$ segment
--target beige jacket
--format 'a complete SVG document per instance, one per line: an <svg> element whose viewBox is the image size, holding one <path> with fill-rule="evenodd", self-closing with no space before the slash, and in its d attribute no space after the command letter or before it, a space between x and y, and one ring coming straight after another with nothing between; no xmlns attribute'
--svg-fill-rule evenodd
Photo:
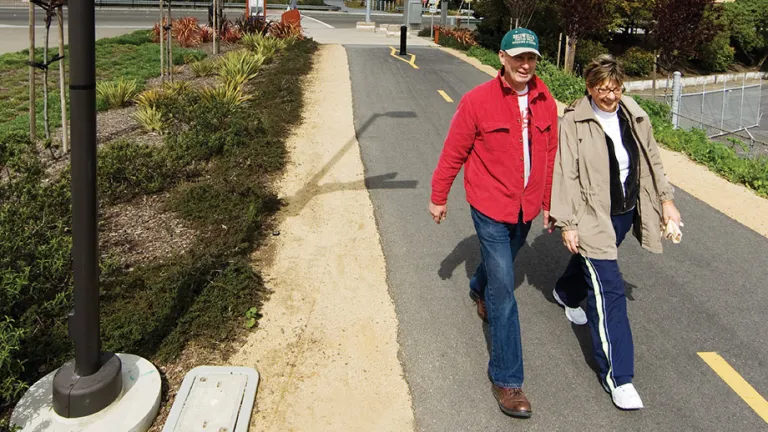
<svg viewBox="0 0 768 432"><path fill-rule="evenodd" d="M562 230L578 230L580 253L586 257L596 259L617 259L616 238L610 215L610 189L608 151L604 131L598 122L592 109L590 99L585 96L571 104L565 111L559 125L559 147L555 163L550 213ZM638 144L640 157L639 172L640 183L633 232L644 248L656 253L662 253L661 234L662 215L661 201L672 200L674 192L664 173L658 147L653 135L649 115L631 98L623 95L619 104L626 114Z"/></svg>

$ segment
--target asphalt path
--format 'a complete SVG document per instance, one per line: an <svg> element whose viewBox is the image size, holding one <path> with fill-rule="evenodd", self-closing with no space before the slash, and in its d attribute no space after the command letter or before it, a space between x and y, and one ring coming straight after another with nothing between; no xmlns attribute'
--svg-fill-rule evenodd
<svg viewBox="0 0 768 432"><path fill-rule="evenodd" d="M418 431L530 430L543 431L597 430L646 431L697 430L740 431L766 430L768 426L699 356L698 352L717 352L761 394L768 396L768 328L765 311L768 300L767 240L679 189L676 201L686 223L682 244L667 244L663 256L645 252L632 237L621 246L619 263L628 287L628 305L636 349L635 383L647 408L634 413L616 409L599 384L592 366L590 338L587 328L571 325L551 297L551 289L570 257L555 234L544 234L538 218L517 260L517 297L520 308L526 379L525 388L535 412L531 420L509 419L497 409L486 370L488 360L487 327L482 324L468 295L468 281L478 262L479 251L460 174L449 196L447 221L437 226L427 212L431 176L457 102L464 93L490 77L445 52L432 48L412 48L418 69L392 55L389 48L348 45L347 49L351 74L356 129L386 261L388 281L399 319L400 355L412 395ZM437 91L442 89L454 102L447 102Z"/></svg>

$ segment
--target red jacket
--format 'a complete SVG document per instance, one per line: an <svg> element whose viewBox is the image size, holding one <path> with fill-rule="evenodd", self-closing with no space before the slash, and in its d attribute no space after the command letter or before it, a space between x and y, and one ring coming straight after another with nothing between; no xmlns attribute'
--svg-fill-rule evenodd
<svg viewBox="0 0 768 432"><path fill-rule="evenodd" d="M533 220L542 209L549 210L554 162L558 146L557 107L554 99L545 84L536 76L528 82L529 91L528 96L531 117L529 124L529 136L531 159L531 173L524 191L524 158L522 134L522 124L517 95L502 78L503 70L495 78L474 88L463 96L455 113L436 168L433 174L431 201L437 205L445 204L452 184L461 167L465 165L464 183L468 202L481 213L499 222L518 223L521 206L525 223Z"/></svg>

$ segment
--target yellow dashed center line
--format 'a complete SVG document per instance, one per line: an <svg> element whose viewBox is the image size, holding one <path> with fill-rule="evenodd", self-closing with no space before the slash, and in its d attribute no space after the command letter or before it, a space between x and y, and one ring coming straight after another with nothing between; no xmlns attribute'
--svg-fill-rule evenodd
<svg viewBox="0 0 768 432"><path fill-rule="evenodd" d="M415 69L419 69L419 68L415 63L416 56L413 54L407 54L410 56L410 60L407 60L401 57L397 54L398 50L393 47L388 47L392 50L391 51L390 55L398 59L407 63L413 67Z"/></svg>
<svg viewBox="0 0 768 432"><path fill-rule="evenodd" d="M764 421L768 423L768 402L734 369L721 356L714 352L699 352L698 354L727 384L757 413Z"/></svg>
<svg viewBox="0 0 768 432"><path fill-rule="evenodd" d="M446 101L447 102L451 103L454 102L452 98L449 97L445 91L441 90L437 90L437 91Z"/></svg>

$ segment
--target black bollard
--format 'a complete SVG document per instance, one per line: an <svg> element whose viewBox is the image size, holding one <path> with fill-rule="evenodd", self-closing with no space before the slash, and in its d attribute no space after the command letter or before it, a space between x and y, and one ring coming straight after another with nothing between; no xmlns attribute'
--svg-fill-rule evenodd
<svg viewBox="0 0 768 432"><path fill-rule="evenodd" d="M403 25L401 26L400 45L400 50L399 54L402 55L406 55L406 44L407 30L407 26Z"/></svg>

